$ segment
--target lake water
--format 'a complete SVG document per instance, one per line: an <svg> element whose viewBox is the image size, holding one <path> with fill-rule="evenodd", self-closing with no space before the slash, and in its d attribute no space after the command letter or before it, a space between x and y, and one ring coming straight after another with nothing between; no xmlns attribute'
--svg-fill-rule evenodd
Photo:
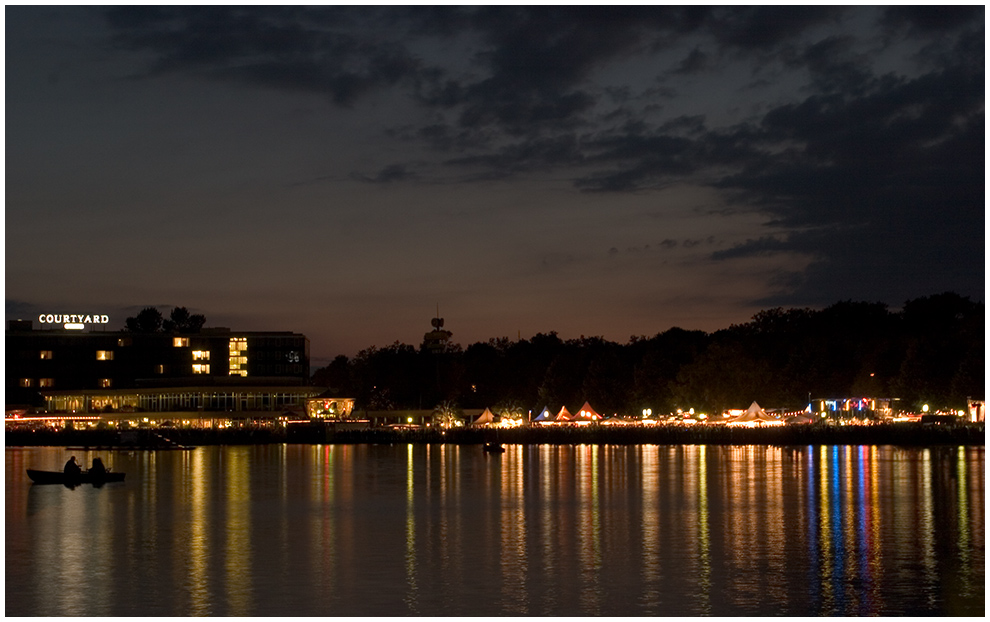
<svg viewBox="0 0 990 622"><path fill-rule="evenodd" d="M478 445L269 445L213 447L171 452L101 452L106 464L126 474L126 482L96 488L31 485L25 468L59 469L71 453L89 464L95 453L52 448L6 449L6 615L186 616L191 615L719 615L985 615L985 447L898 448L886 446L771 447L767 446L507 446L504 455L486 455Z"/></svg>

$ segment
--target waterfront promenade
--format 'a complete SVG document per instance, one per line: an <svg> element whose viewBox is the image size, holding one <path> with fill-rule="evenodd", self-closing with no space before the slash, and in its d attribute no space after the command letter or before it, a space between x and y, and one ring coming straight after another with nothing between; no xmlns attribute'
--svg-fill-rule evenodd
<svg viewBox="0 0 990 622"><path fill-rule="evenodd" d="M905 446L950 445L985 445L985 423L970 423L951 425L931 425L914 422L899 422L864 425L797 425L760 428L738 428L720 425L594 426L527 426L509 429L471 428L379 428L339 430L330 425L303 425L284 427L253 427L214 429L175 428L166 432L168 440L181 445L223 445L289 443L378 444L423 443L476 444L491 442L510 444L560 444L757 445L901 445ZM5 435L6 446L75 446L128 448L115 430L8 430Z"/></svg>

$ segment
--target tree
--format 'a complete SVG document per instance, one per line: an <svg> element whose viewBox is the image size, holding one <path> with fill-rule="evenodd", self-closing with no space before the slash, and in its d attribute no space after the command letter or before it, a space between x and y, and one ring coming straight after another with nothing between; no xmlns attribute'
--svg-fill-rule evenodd
<svg viewBox="0 0 990 622"><path fill-rule="evenodd" d="M582 383L582 393L585 399L598 406L604 412L621 412L626 410L629 400L631 372L625 369L619 356L611 348L606 350L590 361Z"/></svg>
<svg viewBox="0 0 990 622"><path fill-rule="evenodd" d="M199 314L191 315L185 307L175 307L170 314L170 319L163 321L162 328L163 332L198 333L205 323L205 316Z"/></svg>
<svg viewBox="0 0 990 622"><path fill-rule="evenodd" d="M334 390L339 394L351 396L353 383L351 377L351 372L348 357L344 355L337 355L329 365L316 371L313 375L312 382L315 386L324 386Z"/></svg>
<svg viewBox="0 0 990 622"><path fill-rule="evenodd" d="M774 402L775 396L771 370L765 362L745 351L739 344L730 342L714 343L694 361L682 368L672 386L672 390L678 406L684 409L700 407L712 414L718 414L730 408L742 408L753 401Z"/></svg>
<svg viewBox="0 0 990 622"><path fill-rule="evenodd" d="M543 381L538 390L538 403L551 406L571 404L572 406L580 403L581 387L581 382L583 378L583 367L576 361L574 356L566 354L560 354L550 363L543 377Z"/></svg>
<svg viewBox="0 0 990 622"><path fill-rule="evenodd" d="M163 318L161 313L156 307L147 307L138 313L136 317L128 317L125 322L126 330L130 332L139 333L155 333L160 332L163 322Z"/></svg>
<svg viewBox="0 0 990 622"><path fill-rule="evenodd" d="M198 314L193 315L184 307L176 307L171 310L169 319L164 319L161 312L155 307L146 307L134 317L128 317L125 322L125 330L135 333L172 333L176 332L184 334L199 332L206 321L205 316Z"/></svg>
<svg viewBox="0 0 990 622"><path fill-rule="evenodd" d="M525 418L525 410L522 405L512 399L504 399L496 404L493 409L494 413L499 416L502 420L515 420L520 421Z"/></svg>
<svg viewBox="0 0 990 622"><path fill-rule="evenodd" d="M442 427L447 428L463 425L464 417L462 412L452 401L443 401L435 407L433 415L434 422Z"/></svg>

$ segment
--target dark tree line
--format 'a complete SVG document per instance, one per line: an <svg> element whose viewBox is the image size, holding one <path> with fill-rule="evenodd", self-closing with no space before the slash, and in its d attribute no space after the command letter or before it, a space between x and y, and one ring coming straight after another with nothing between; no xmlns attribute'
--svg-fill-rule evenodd
<svg viewBox="0 0 990 622"><path fill-rule="evenodd" d="M694 407L710 412L747 405L754 400L769 407L802 409L810 398L867 397L897 397L903 409L917 408L923 402L935 407L962 409L967 398L984 398L984 305L949 292L908 301L900 312L891 312L885 304L844 301L821 310L776 308L759 312L749 322L710 333L673 328L652 337L634 336L624 345L597 337L563 340L554 332L515 342L503 337L467 346L449 345L442 351L398 343L382 348L370 347L351 359L341 355L313 375L313 384L330 387L340 395L356 398L359 410L429 409L444 401L464 408L513 407L538 413L546 406L555 411L565 404L572 413L587 400L601 413L639 414L645 407L661 413Z"/></svg>
<svg viewBox="0 0 990 622"><path fill-rule="evenodd" d="M192 314L184 307L174 307L170 313L169 318L165 318L156 307L146 307L135 316L126 318L124 331L135 333L198 333L206 322L205 316L198 314Z"/></svg>

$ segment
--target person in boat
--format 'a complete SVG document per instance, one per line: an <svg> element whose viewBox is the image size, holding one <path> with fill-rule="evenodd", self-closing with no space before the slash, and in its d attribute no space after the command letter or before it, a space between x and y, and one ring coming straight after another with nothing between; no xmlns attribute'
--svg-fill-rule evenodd
<svg viewBox="0 0 990 622"><path fill-rule="evenodd" d="M78 479L81 473L81 468L78 463L75 456L71 456L69 460L66 463L63 470L64 475L68 478L74 479Z"/></svg>
<svg viewBox="0 0 990 622"><path fill-rule="evenodd" d="M106 476L107 470L101 458L95 457L93 461L92 465L89 471L90 475L95 478L103 478Z"/></svg>

